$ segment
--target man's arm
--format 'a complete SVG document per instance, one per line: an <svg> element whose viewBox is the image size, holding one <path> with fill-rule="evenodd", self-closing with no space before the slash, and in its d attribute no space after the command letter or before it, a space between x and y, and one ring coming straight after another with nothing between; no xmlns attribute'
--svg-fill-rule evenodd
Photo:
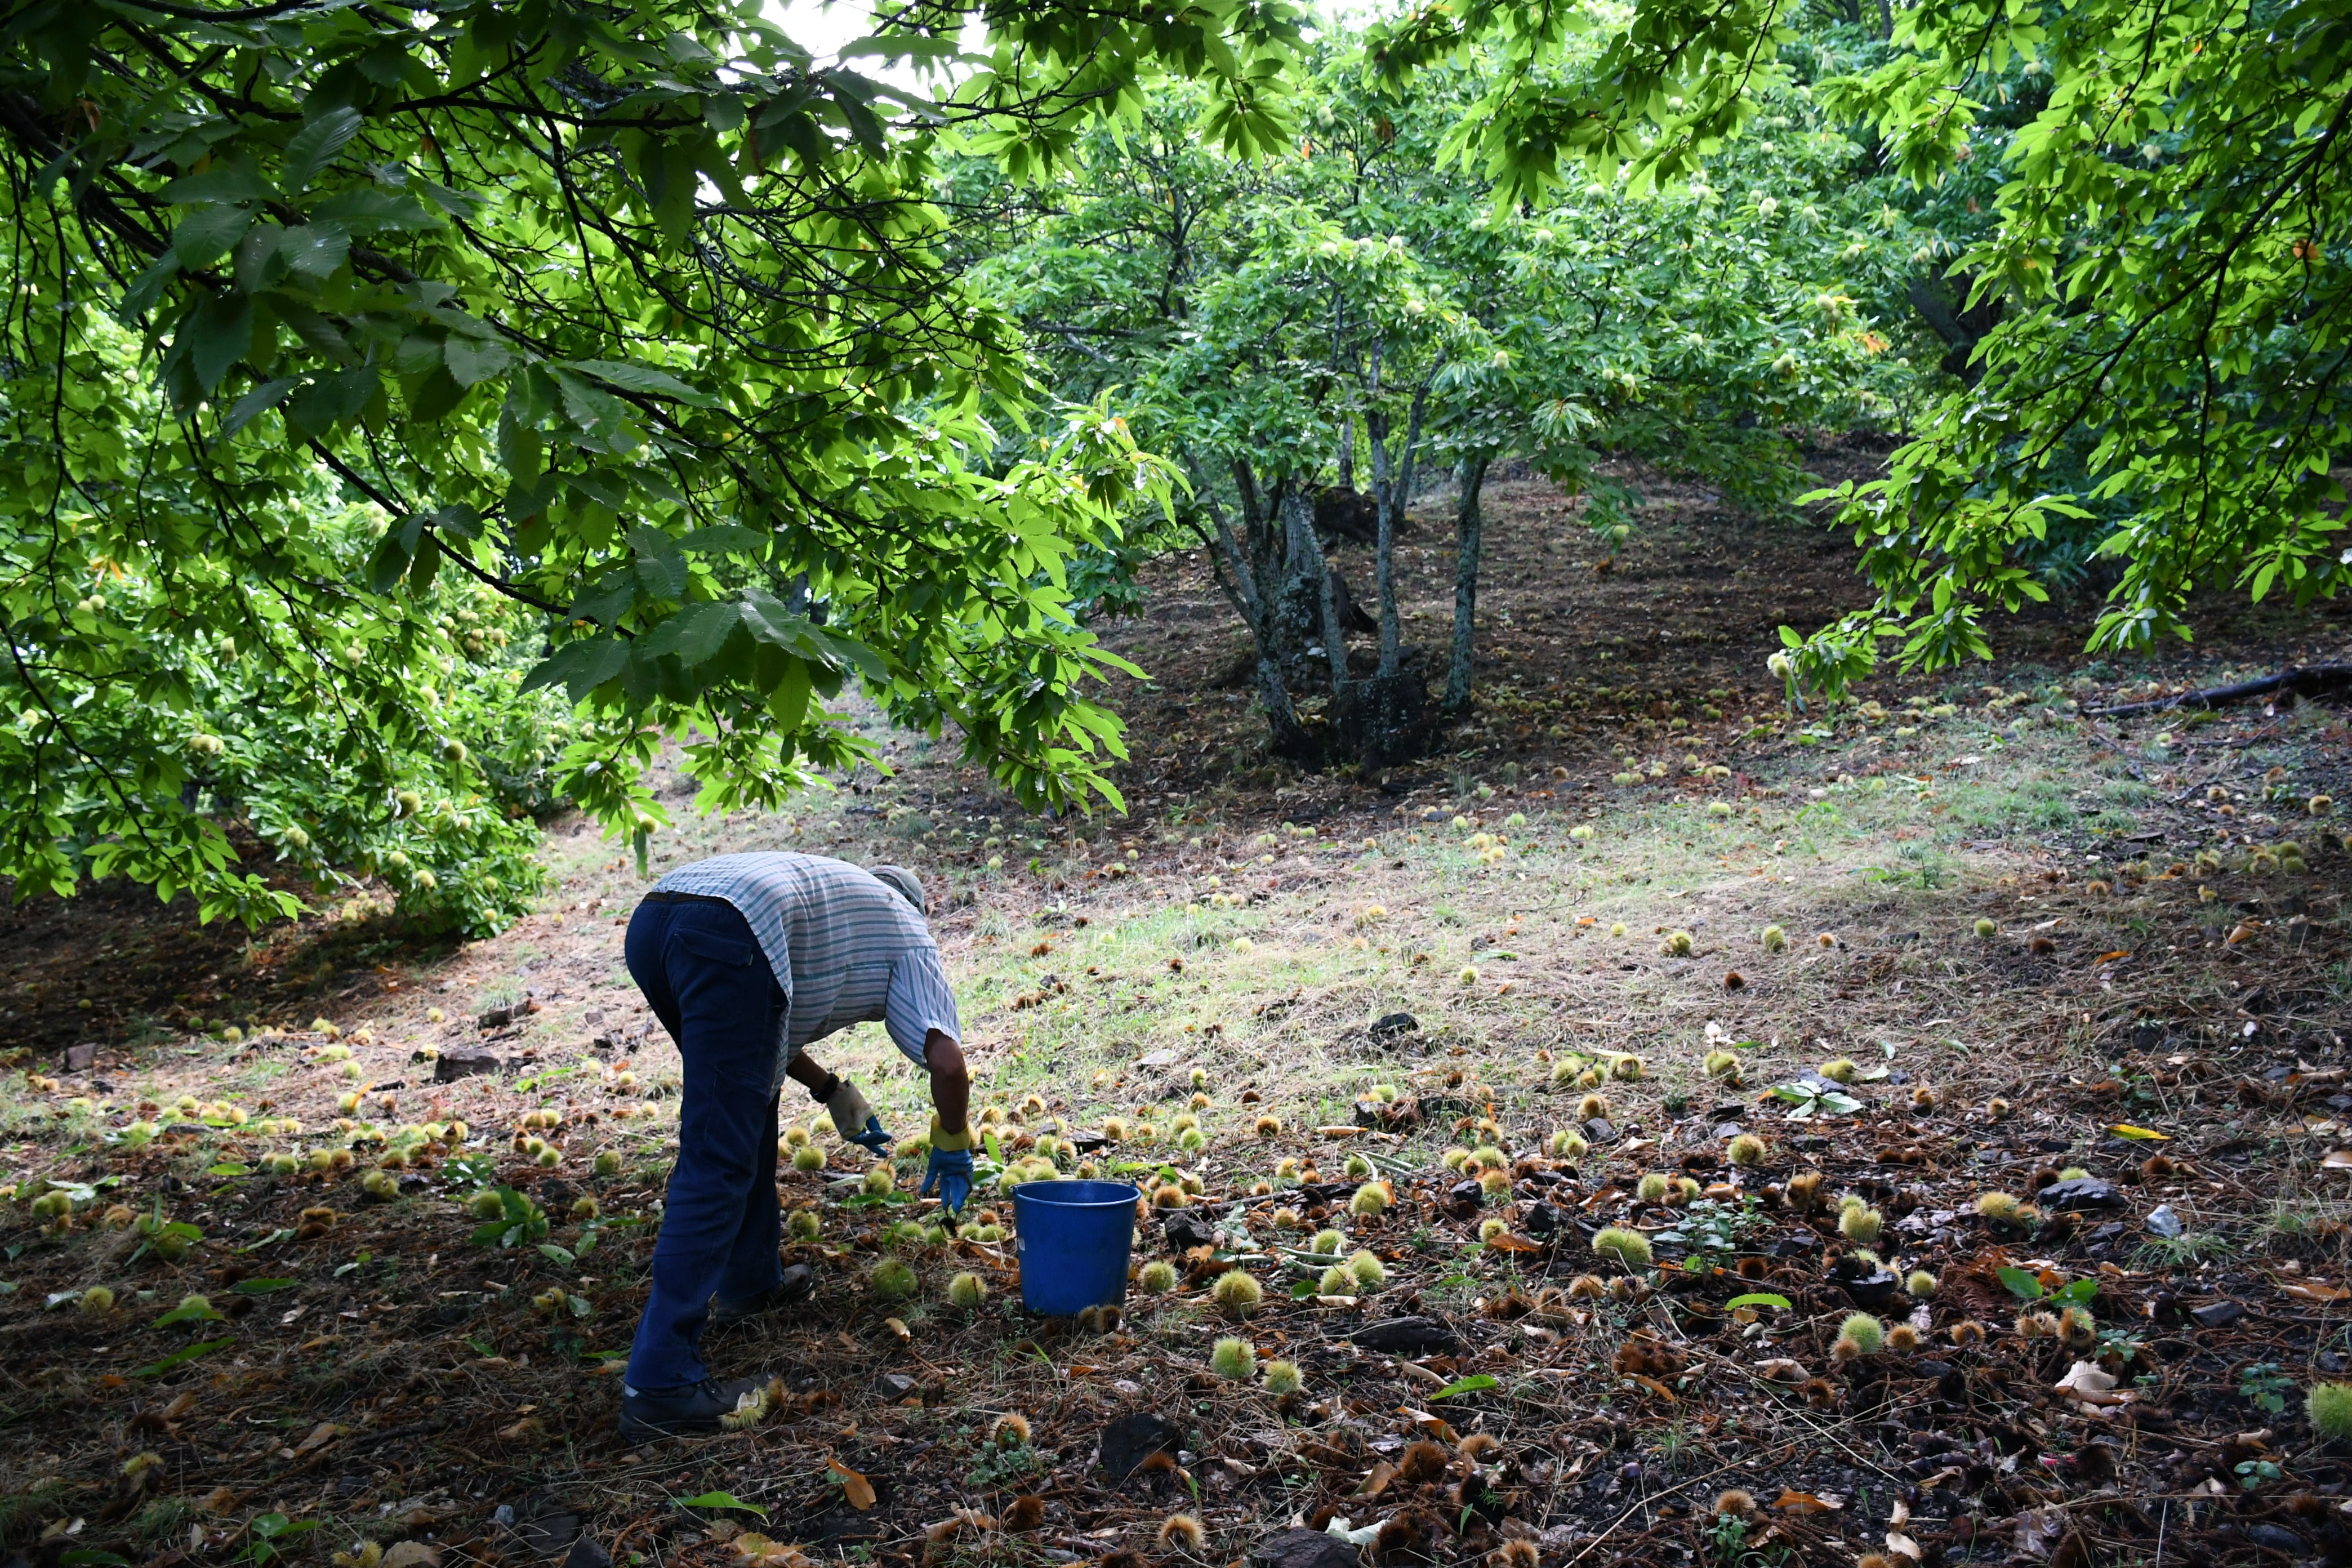
<svg viewBox="0 0 2352 1568"><path fill-rule="evenodd" d="M925 1040L924 1059L930 1079L931 1096L941 1131L953 1134L966 1133L971 1082L966 1060L958 1041L937 1028L929 1030Z"/></svg>
<svg viewBox="0 0 2352 1568"><path fill-rule="evenodd" d="M826 1100L836 1086L836 1080L832 1073L814 1061L806 1050L795 1053L786 1070L786 1077L809 1090L812 1098L821 1103Z"/></svg>
<svg viewBox="0 0 2352 1568"><path fill-rule="evenodd" d="M934 1114L923 1194L938 1190L944 1208L951 1215L960 1213L970 1196L973 1179L972 1140L967 1121L971 1077L959 1042L936 1026L928 1031L924 1044L924 1063L929 1072Z"/></svg>

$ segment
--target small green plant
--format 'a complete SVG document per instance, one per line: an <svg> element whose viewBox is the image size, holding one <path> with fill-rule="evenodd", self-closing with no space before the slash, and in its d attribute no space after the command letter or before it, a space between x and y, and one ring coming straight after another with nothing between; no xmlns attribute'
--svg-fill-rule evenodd
<svg viewBox="0 0 2352 1568"><path fill-rule="evenodd" d="M319 1521L291 1521L282 1513L272 1511L257 1517L249 1522L247 1544L236 1560L258 1567L280 1556L284 1549L278 1544L319 1529Z"/></svg>
<svg viewBox="0 0 2352 1568"><path fill-rule="evenodd" d="M2275 1415L2283 1413L2294 1385L2293 1379L2284 1373L2279 1363L2273 1362L2249 1363L2240 1371L2239 1394L2267 1414Z"/></svg>
<svg viewBox="0 0 2352 1568"><path fill-rule="evenodd" d="M514 1247L528 1243L539 1243L546 1238L549 1221L543 1209L532 1199L510 1187L501 1186L491 1190L498 1205L495 1215L473 1232L470 1240L478 1247ZM491 1212L478 1195L471 1205L478 1215L488 1215Z"/></svg>
<svg viewBox="0 0 2352 1568"><path fill-rule="evenodd" d="M2243 1490L2251 1492L2266 1483L2282 1479L2284 1472L2275 1461L2265 1458L2242 1460L2232 1468Z"/></svg>

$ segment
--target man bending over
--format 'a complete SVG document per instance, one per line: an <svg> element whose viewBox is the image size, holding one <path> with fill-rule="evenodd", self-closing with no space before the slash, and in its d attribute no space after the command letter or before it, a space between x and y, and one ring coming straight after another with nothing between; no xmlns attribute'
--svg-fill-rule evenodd
<svg viewBox="0 0 2352 1568"><path fill-rule="evenodd" d="M825 1106L839 1134L882 1153L890 1139L857 1089L804 1055L805 1044L859 1022L882 1020L899 1050L929 1071L934 1115L924 1194L937 1188L949 1213L959 1212L971 1189L969 1081L956 1007L927 923L924 889L912 872L782 851L726 855L679 868L664 878L634 911L624 946L627 970L677 1046L684 1066L677 1149L653 1262L651 1291L630 1354L620 1423L625 1439L710 1433L759 1378L722 1384L709 1377L698 1348L706 1321L739 1322L797 1296L779 1263L780 1216L775 1183L778 1103L782 1080L789 1076Z"/></svg>

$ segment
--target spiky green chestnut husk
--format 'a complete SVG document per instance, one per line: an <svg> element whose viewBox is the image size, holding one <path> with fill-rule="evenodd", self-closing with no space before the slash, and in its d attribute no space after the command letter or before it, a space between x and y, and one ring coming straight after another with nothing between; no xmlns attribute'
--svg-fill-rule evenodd
<svg viewBox="0 0 2352 1568"><path fill-rule="evenodd" d="M1613 1258L1627 1268L1648 1268L1652 1261L1652 1247L1648 1237L1640 1232L1623 1227L1603 1227L1593 1236L1591 1245L1596 1255Z"/></svg>
<svg viewBox="0 0 2352 1568"><path fill-rule="evenodd" d="M1140 1289L1150 1294L1164 1294L1175 1289L1178 1279L1177 1272L1172 1264L1165 1260L1155 1260L1145 1265L1139 1272L1138 1282Z"/></svg>
<svg viewBox="0 0 2352 1568"><path fill-rule="evenodd" d="M912 1296L918 1288L919 1281L913 1269L904 1262L894 1258L887 1258L874 1265L867 1277L868 1288L878 1300L898 1300Z"/></svg>
<svg viewBox="0 0 2352 1568"><path fill-rule="evenodd" d="M1727 1145L1726 1156L1729 1163L1736 1167L1754 1167L1761 1164L1767 1152L1767 1148L1762 1139L1753 1134L1741 1133L1732 1138Z"/></svg>
<svg viewBox="0 0 2352 1568"><path fill-rule="evenodd" d="M1310 1244L1312 1251L1320 1256L1337 1256L1346 1245L1346 1236L1337 1228L1328 1228L1316 1233Z"/></svg>
<svg viewBox="0 0 2352 1568"><path fill-rule="evenodd" d="M967 1310L975 1310L984 1304L988 1293L986 1284L977 1274L966 1271L956 1274L950 1282L947 1295L951 1305Z"/></svg>
<svg viewBox="0 0 2352 1568"><path fill-rule="evenodd" d="M1785 930L1777 923L1764 927L1761 933L1762 944L1766 951L1777 952L1786 948L1787 941Z"/></svg>
<svg viewBox="0 0 2352 1568"><path fill-rule="evenodd" d="M2352 1441L2352 1384L2337 1383L2319 1383L2307 1392L2305 1405L2307 1417L2315 1435L2327 1441L2341 1442Z"/></svg>
<svg viewBox="0 0 2352 1568"><path fill-rule="evenodd" d="M805 1173L820 1171L825 1168L826 1157L822 1149L813 1143L806 1143L795 1149L793 1155L792 1163L794 1170Z"/></svg>
<svg viewBox="0 0 2352 1568"><path fill-rule="evenodd" d="M1355 1282L1351 1274L1345 1267L1335 1265L1324 1269L1318 1281L1318 1294L1325 1296L1351 1296L1355 1294Z"/></svg>
<svg viewBox="0 0 2352 1568"><path fill-rule="evenodd" d="M1216 1341L1212 1352L1211 1368L1219 1375L1231 1381L1240 1381L1249 1378L1255 1371L1255 1348L1247 1340L1228 1336Z"/></svg>
<svg viewBox="0 0 2352 1568"><path fill-rule="evenodd" d="M1367 1249L1359 1249L1351 1255L1346 1266L1350 1275L1357 1284L1367 1289L1378 1289L1387 1282L1386 1268L1378 1257Z"/></svg>
<svg viewBox="0 0 2352 1568"><path fill-rule="evenodd" d="M1882 1216L1878 1211L1866 1205L1846 1208L1840 1215L1839 1229L1848 1239L1861 1245L1868 1245L1878 1241L1882 1227Z"/></svg>
<svg viewBox="0 0 2352 1568"><path fill-rule="evenodd" d="M1913 1271L1906 1279L1906 1289L1914 1299L1926 1300L1934 1295L1937 1286L1937 1280L1935 1275L1924 1269Z"/></svg>
<svg viewBox="0 0 2352 1568"><path fill-rule="evenodd" d="M1275 1359L1268 1362L1263 1370L1264 1384L1268 1393L1277 1395L1286 1395L1298 1392L1303 1384L1303 1377L1297 1364L1287 1360Z"/></svg>
<svg viewBox="0 0 2352 1568"><path fill-rule="evenodd" d="M1244 1270L1237 1268L1227 1271L1218 1279L1212 1289L1213 1298L1221 1308L1234 1316L1247 1316L1256 1310L1263 1300L1263 1288L1257 1280Z"/></svg>
<svg viewBox="0 0 2352 1568"><path fill-rule="evenodd" d="M1850 1315L1842 1321L1838 1337L1853 1341L1864 1354L1876 1354L1885 1347L1885 1325L1872 1314L1858 1312Z"/></svg>
<svg viewBox="0 0 2352 1568"><path fill-rule="evenodd" d="M1642 1176L1637 1184L1636 1196L1638 1201L1646 1204L1661 1204L1665 1201L1670 1188L1669 1179L1663 1173L1652 1172Z"/></svg>

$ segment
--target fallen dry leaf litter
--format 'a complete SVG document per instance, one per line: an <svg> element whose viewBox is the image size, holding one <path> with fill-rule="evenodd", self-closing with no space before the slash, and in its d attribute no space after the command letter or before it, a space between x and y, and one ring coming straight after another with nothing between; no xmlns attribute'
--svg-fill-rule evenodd
<svg viewBox="0 0 2352 1568"><path fill-rule="evenodd" d="M966 996L984 1061L1011 1074L1016 1042L1100 1030L1102 1060L1055 1056L1034 1103L995 1096L997 1152L1177 1188L1140 1214L1137 1263L1174 1276L1104 1321L1042 1322L1020 1313L1008 1198L985 1191L961 1238L928 1235L911 1157L879 1193L857 1152L818 1132L823 1170L779 1169L813 1300L709 1340L715 1371L773 1374L757 1420L718 1439L625 1447L614 1420L675 1123L670 1058L639 1013L603 998L628 889L568 869L558 911L436 967L369 955L366 925L340 929L298 1013L303 949L278 940L241 975L224 956L181 1010L221 1014L240 986L278 1026L204 1052L143 1105L116 1084L170 1077L173 1044L21 1060L0 1303L1 1538L36 1568L332 1560L338 1568L955 1561L1328 1568L1409 1563L1713 1564L2337 1561L2352 1547L2352 1450L2319 1439L2303 1402L2352 1352L2346 1222L2352 1169L2341 839L2277 817L2269 752L2302 745L2295 790L2341 790L2342 730L2229 713L2145 762L2155 724L2084 726L2078 766L2145 784L2135 823L1968 846L1942 892L1899 856L1906 826L1817 887L1759 843L1704 851L1672 892L1649 889L1639 861L1680 828L1685 749L1731 776L1695 775L1745 814L2001 764L1980 739L1958 754L1926 697L1823 750L1748 739L1737 695L1719 733L1665 733L1675 700L1621 688L1591 720L1675 773L1582 754L1563 780L1526 694L1498 684L1490 713L1545 753L1491 800L1439 775L1297 781L1134 837L1139 861L1044 841L931 843L898 848L960 889L940 926L952 955L987 970ZM1265 922L1219 935L1249 1027L1174 1027L1213 952L1183 944L1094 973L1067 951L1087 922L1145 921L1185 900ZM1148 748L1132 782L1164 811L1245 720L1202 702L1196 742ZM1409 1009L1370 971L1244 972L1308 942L1415 958ZM72 985L53 967L30 994L47 1042L70 1037ZM2020 691L1967 699L1970 735L2015 734ZM1618 800L1647 813L1597 846L1569 835ZM468 1006L487 952L533 979ZM1262 865L1254 825L1318 824ZM362 1007L377 1029L352 1035L288 1026ZM933 816L971 785L908 772ZM848 813L835 833L790 842L863 853Z"/></svg>

